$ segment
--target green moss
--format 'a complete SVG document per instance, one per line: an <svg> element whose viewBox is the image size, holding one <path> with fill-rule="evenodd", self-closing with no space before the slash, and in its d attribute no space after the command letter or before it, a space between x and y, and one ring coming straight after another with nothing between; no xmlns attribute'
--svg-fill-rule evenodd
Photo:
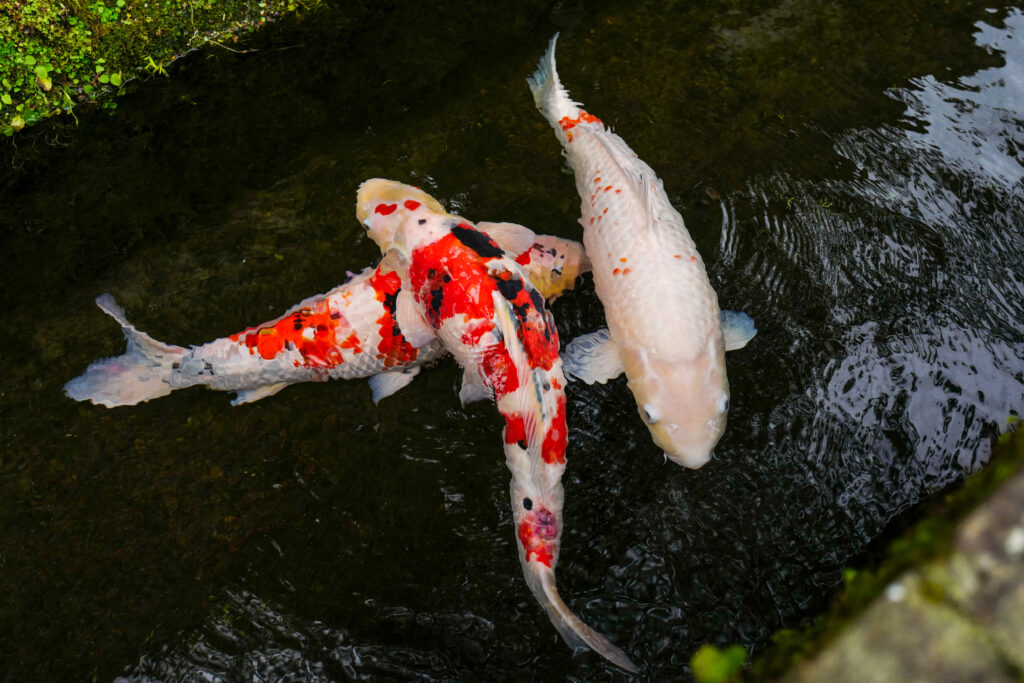
<svg viewBox="0 0 1024 683"><path fill-rule="evenodd" d="M962 488L923 504L921 518L896 539L890 542L883 555L859 569L847 568L844 572L844 584L823 613L801 628L780 630L773 636L771 645L753 660L743 674L745 680L776 680L802 660L817 652L835 637L855 617L883 592L885 588L907 570L947 555L951 549L959 522L1008 478L1024 468L1024 429L1010 428L1000 436L987 466L968 479ZM935 602L944 602L948 596L945 586L938 582L926 580L922 588L926 598ZM1008 419L1009 427L1020 427L1015 416Z"/></svg>
<svg viewBox="0 0 1024 683"><path fill-rule="evenodd" d="M237 41L240 32L256 28L285 13L317 8L324 0L69 0L66 4L49 0L14 0L0 16L0 131L9 136L24 127L61 112L71 112L77 105L104 99L107 109L117 106L109 97L123 92L124 85L135 77L164 72L164 66L191 50L204 44Z"/></svg>

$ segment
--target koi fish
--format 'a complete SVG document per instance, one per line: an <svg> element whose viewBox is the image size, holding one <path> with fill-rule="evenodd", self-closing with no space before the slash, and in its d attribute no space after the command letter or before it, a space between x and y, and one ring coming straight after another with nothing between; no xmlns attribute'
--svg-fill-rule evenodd
<svg viewBox="0 0 1024 683"><path fill-rule="evenodd" d="M289 384L338 378L368 378L375 403L410 383L423 365L428 365L447 353L439 341L430 341L417 347L409 343L395 319L396 300L402 282L399 274L385 258L376 268L369 268L328 292L302 301L278 319L190 349L163 343L136 329L109 293L96 298L97 305L120 324L127 339L126 354L93 362L82 375L68 382L63 389L69 397L110 407L132 405L167 395L173 390L202 384L211 389L236 392L232 405L248 403L273 395ZM546 297L556 297L573 286L578 275L590 268L580 244L566 239L539 235L517 225L521 249L517 261ZM509 231L505 224L487 223L499 235Z"/></svg>
<svg viewBox="0 0 1024 683"><path fill-rule="evenodd" d="M607 328L573 340L563 355L566 375L591 383L602 383L625 372L639 411L655 442L667 456L685 467L698 468L707 462L724 429L730 397L723 352L743 347L757 332L747 314L719 310L717 296L708 279L703 262L679 214L670 203L659 178L618 135L572 100L558 78L555 62L555 34L535 73L527 79L537 107L554 129L574 174L582 206L583 243L592 265L595 291L604 306Z"/></svg>
<svg viewBox="0 0 1024 683"><path fill-rule="evenodd" d="M492 236L462 218L445 213L429 195L413 187L388 180L374 179L362 183L357 197L357 216L384 253L398 255L408 278L396 301L396 317L412 342L439 339L464 369L460 398L465 403L492 397L505 421L503 432L504 451L511 476L510 493L521 565L528 586L566 642L575 649L589 647L626 671L638 671L622 650L580 620L561 599L554 582L562 527L563 489L561 485L567 442L565 379L561 366L557 329L540 292L524 274L519 263ZM508 227L504 238L511 239L516 229Z"/></svg>

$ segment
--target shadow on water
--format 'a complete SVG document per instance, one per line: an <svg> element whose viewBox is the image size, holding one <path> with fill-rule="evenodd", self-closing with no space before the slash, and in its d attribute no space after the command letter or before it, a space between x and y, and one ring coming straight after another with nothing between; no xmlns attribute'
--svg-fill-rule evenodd
<svg viewBox="0 0 1024 683"><path fill-rule="evenodd" d="M124 341L91 299L110 290L139 327L170 343L200 343L267 319L377 259L352 212L356 185L372 175L411 181L473 219L518 221L542 232L577 236L578 199L551 132L534 110L524 81L553 31L562 30L559 67L570 93L616 129L660 174L703 254L723 307L748 311L761 331L749 348L728 356L733 397L729 429L712 463L696 473L665 465L638 418L623 381L569 389L571 433L560 588L575 611L630 652L652 678L686 677L690 655L704 642L760 647L775 629L797 623L840 581L842 571L896 516L985 463L989 439L1024 401L1024 261L1020 249L1024 210L1024 14L1016 9L861 2L850 8L795 2L520 5L517 10L347 7L255 36L252 54L207 51L188 58L168 82L149 83L123 99L116 117L86 116L79 131L40 128L7 150L2 206L4 338L0 342L0 500L0 679L228 680L390 678L614 678L617 672L591 653L571 658L524 585L515 555L498 416L489 405L458 406L458 369L445 361L376 407L362 382L298 386L252 405L231 408L224 394L190 389L142 406L112 410L70 402L60 387L95 358L120 353ZM564 340L599 326L601 311L588 281L553 306Z"/></svg>

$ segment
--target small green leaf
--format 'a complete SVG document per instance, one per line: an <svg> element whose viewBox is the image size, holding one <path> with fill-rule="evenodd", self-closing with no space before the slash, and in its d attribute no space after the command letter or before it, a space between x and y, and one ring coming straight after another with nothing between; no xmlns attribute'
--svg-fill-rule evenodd
<svg viewBox="0 0 1024 683"><path fill-rule="evenodd" d="M36 64L36 60L34 56L30 55L26 55L24 58L24 63L29 66L32 66Z"/></svg>
<svg viewBox="0 0 1024 683"><path fill-rule="evenodd" d="M109 75L109 80L111 84L115 86L120 87L122 83L122 78L120 72Z"/></svg>
<svg viewBox="0 0 1024 683"><path fill-rule="evenodd" d="M691 659L691 668L698 683L724 683L736 677L741 670L747 655L745 647L737 645L731 646L723 651L710 644L706 644L701 646Z"/></svg>
<svg viewBox="0 0 1024 683"><path fill-rule="evenodd" d="M11 82L5 78L1 81L4 87L10 90L13 86Z"/></svg>
<svg viewBox="0 0 1024 683"><path fill-rule="evenodd" d="M108 75L104 74L99 77L99 82L106 84L110 82L110 79Z"/></svg>
<svg viewBox="0 0 1024 683"><path fill-rule="evenodd" d="M103 66L97 65L95 68L96 73L99 74L104 72L105 68Z"/></svg>
<svg viewBox="0 0 1024 683"><path fill-rule="evenodd" d="M78 19L75 17L69 17L68 21L69 25L74 26L78 24Z"/></svg>
<svg viewBox="0 0 1024 683"><path fill-rule="evenodd" d="M4 104L10 105L12 104L12 100L11 96L7 93L4 93L1 97L0 95L0 100Z"/></svg>
<svg viewBox="0 0 1024 683"><path fill-rule="evenodd" d="M117 7L121 8L125 6L125 0L117 0L116 3Z"/></svg>
<svg viewBox="0 0 1024 683"><path fill-rule="evenodd" d="M24 118L19 115L11 119L10 124L14 131L18 131L25 126L25 122Z"/></svg>

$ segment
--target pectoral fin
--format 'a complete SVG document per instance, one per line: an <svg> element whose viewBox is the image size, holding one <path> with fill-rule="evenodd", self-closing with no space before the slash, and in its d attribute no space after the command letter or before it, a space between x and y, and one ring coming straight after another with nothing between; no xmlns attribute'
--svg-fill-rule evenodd
<svg viewBox="0 0 1024 683"><path fill-rule="evenodd" d="M624 371L617 344L611 337L607 327L573 339L567 346L562 356L564 373L568 378L580 380L588 384L603 383L618 376Z"/></svg>
<svg viewBox="0 0 1024 683"><path fill-rule="evenodd" d="M368 377L368 383L371 389L373 402L377 404L383 399L395 393L410 383L420 371L420 367L415 366L397 370L393 370Z"/></svg>
<svg viewBox="0 0 1024 683"><path fill-rule="evenodd" d="M485 385L476 372L464 371L459 397L463 406L473 402L492 398L492 391Z"/></svg>
<svg viewBox="0 0 1024 683"><path fill-rule="evenodd" d="M480 222L476 224L478 230L485 233L505 250L514 255L518 255L530 249L537 237L533 230L517 224L504 222L502 223Z"/></svg>
<svg viewBox="0 0 1024 683"><path fill-rule="evenodd" d="M742 312L727 310L721 310L721 326L726 351L731 351L743 348L757 333L754 321L750 316Z"/></svg>
<svg viewBox="0 0 1024 683"><path fill-rule="evenodd" d="M436 332L425 319L413 296L407 289L403 288L397 293L395 317L402 334L413 347L419 348L427 344L435 338Z"/></svg>
<svg viewBox="0 0 1024 683"><path fill-rule="evenodd" d="M253 402L273 395L277 393L282 389L291 383L286 382L261 387L256 389L237 391L235 397L230 403L234 406Z"/></svg>

